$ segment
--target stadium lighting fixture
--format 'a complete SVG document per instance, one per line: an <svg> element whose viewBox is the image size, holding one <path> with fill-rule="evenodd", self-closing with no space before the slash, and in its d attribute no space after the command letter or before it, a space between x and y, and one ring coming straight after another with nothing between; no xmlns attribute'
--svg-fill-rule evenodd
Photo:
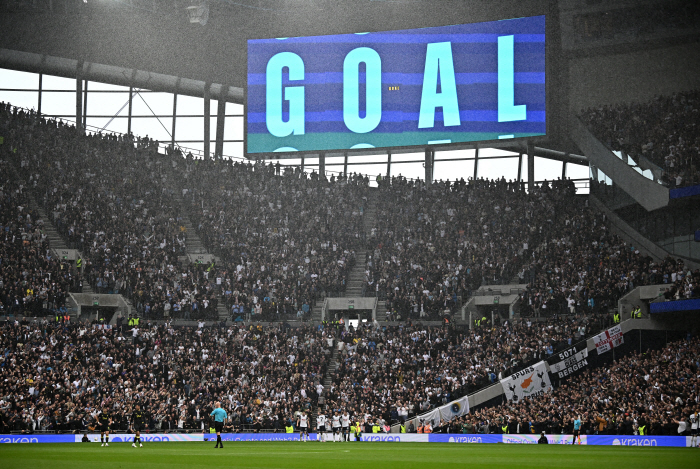
<svg viewBox="0 0 700 469"><path fill-rule="evenodd" d="M209 7L206 1L199 4L187 7L186 9L188 13L190 23L198 23L202 25L202 26L206 25L209 17Z"/></svg>

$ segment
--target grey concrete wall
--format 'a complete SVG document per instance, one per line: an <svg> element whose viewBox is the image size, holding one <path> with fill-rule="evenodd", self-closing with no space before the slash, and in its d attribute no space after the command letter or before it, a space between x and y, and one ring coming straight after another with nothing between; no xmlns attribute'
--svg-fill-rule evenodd
<svg viewBox="0 0 700 469"><path fill-rule="evenodd" d="M571 128L571 138L588 158L591 164L604 172L617 185L647 210L650 211L667 206L669 201L669 189L644 177L616 156L595 137L577 117L572 115L570 124Z"/></svg>
<svg viewBox="0 0 700 469"><path fill-rule="evenodd" d="M573 58L569 60L569 108L571 112L578 113L584 108L624 102L645 102L657 95L668 94L700 88L700 55L698 51L700 45L696 42L686 44L626 53Z"/></svg>

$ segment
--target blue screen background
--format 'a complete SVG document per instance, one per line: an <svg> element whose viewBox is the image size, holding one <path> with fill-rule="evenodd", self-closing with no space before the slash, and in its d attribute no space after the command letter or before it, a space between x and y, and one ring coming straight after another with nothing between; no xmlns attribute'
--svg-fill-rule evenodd
<svg viewBox="0 0 700 469"><path fill-rule="evenodd" d="M246 110L247 132L246 137L247 153L267 153L276 151L316 151L374 147L423 146L433 143L455 143L546 135L545 38L545 16L537 16L491 22L386 32L255 40L248 40L248 77ZM377 52L381 59L381 121L371 132L353 133L343 120L343 62L348 53L359 47L368 47ZM282 51L296 54L303 60L304 80L288 80L288 69L282 69L282 88L304 86L304 133L278 137L271 134L266 123L266 67L271 58ZM461 125L444 126L442 108L436 107L434 128L418 128L425 69L427 44L450 41L451 46ZM526 120L498 122L498 36L513 35L514 105L526 105ZM359 69L359 117L364 118L365 74L362 63ZM289 121L289 101L282 99L282 121Z"/></svg>

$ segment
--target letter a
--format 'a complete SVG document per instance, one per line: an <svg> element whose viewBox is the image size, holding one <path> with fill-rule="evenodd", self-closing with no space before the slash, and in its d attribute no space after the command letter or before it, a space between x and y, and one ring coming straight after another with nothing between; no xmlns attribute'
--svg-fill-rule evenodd
<svg viewBox="0 0 700 469"><path fill-rule="evenodd" d="M430 128L434 127L436 107L442 107L444 126L457 126L461 125L459 111L452 52L450 42L428 43L427 48L421 101L418 128ZM440 79L441 93L437 93L438 75Z"/></svg>

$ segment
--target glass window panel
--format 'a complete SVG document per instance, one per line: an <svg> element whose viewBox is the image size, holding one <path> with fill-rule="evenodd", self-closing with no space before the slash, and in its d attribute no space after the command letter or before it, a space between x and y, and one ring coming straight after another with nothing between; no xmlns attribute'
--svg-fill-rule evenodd
<svg viewBox="0 0 700 469"><path fill-rule="evenodd" d="M425 152L417 152L415 153L410 153L392 154L392 165L396 162L414 161L416 160L425 161Z"/></svg>
<svg viewBox="0 0 700 469"><path fill-rule="evenodd" d="M0 91L0 102L10 103L13 106L29 109L38 109L38 92L27 92L5 91ZM6 85L0 85L1 87Z"/></svg>
<svg viewBox="0 0 700 469"><path fill-rule="evenodd" d="M203 140L203 118L187 118L177 117L176 122L176 140ZM179 111L179 99L178 97L178 113Z"/></svg>
<svg viewBox="0 0 700 469"><path fill-rule="evenodd" d="M98 132L119 133L123 134L127 133L128 127L128 118L116 118L112 120L112 122L107 125L109 119L101 118L94 118L88 117L86 120L87 131L92 132Z"/></svg>
<svg viewBox="0 0 700 469"><path fill-rule="evenodd" d="M425 176L425 170L422 163L394 163L392 155L392 167L391 172L392 176L398 176L400 175L409 179L419 179L423 180Z"/></svg>
<svg viewBox="0 0 700 469"><path fill-rule="evenodd" d="M60 77L49 75L43 75L42 82L42 90L76 90L76 78L68 78ZM38 86L38 80L36 86Z"/></svg>
<svg viewBox="0 0 700 469"><path fill-rule="evenodd" d="M160 142L170 142L171 138L170 133L172 129L172 118L132 118L132 123L131 128L133 134L139 137L147 137Z"/></svg>
<svg viewBox="0 0 700 469"><path fill-rule="evenodd" d="M562 171L562 161L548 159L535 156L534 164L535 180L538 181L542 181L546 180L551 181L561 177Z"/></svg>
<svg viewBox="0 0 700 469"><path fill-rule="evenodd" d="M203 142L189 142L185 143L178 144L182 151L185 155L189 152L191 152L195 158L203 158ZM176 144L178 143L176 140Z"/></svg>
<svg viewBox="0 0 700 469"><path fill-rule="evenodd" d="M567 163L566 170L566 177L569 179L589 179L589 167L587 166L577 164Z"/></svg>
<svg viewBox="0 0 700 469"><path fill-rule="evenodd" d="M153 116L172 116L173 104L173 95L169 93L157 93L146 92L142 93L135 93L133 99L132 115ZM180 106L180 97L178 97L178 114L185 114Z"/></svg>
<svg viewBox="0 0 700 469"><path fill-rule="evenodd" d="M304 159L305 167L313 167L317 169L318 167L318 157L307 157Z"/></svg>
<svg viewBox="0 0 700 469"><path fill-rule="evenodd" d="M212 145L215 145L216 139L216 133L217 117L211 117L210 120L210 141Z"/></svg>
<svg viewBox="0 0 700 469"><path fill-rule="evenodd" d="M239 159L243 158L243 142L230 142L228 143L224 143L223 154L224 158L230 158ZM279 164L285 164L283 161Z"/></svg>
<svg viewBox="0 0 700 469"><path fill-rule="evenodd" d="M461 149L463 150L439 151L435 151L435 160L459 159L464 158L475 158L475 150L471 149Z"/></svg>
<svg viewBox="0 0 700 469"><path fill-rule="evenodd" d="M76 102L76 97L74 93L68 93L48 92L44 91L42 94L42 114L49 115L57 115L68 116L67 119L75 120Z"/></svg>
<svg viewBox="0 0 700 469"><path fill-rule="evenodd" d="M105 115L110 116L119 115L128 116L128 105L129 93L93 93L88 89L87 104L87 116ZM108 119L104 119L106 124Z"/></svg>
<svg viewBox="0 0 700 469"><path fill-rule="evenodd" d="M326 156L326 166L328 170L342 173L344 161L344 157L330 157Z"/></svg>
<svg viewBox="0 0 700 469"><path fill-rule="evenodd" d="M473 177L474 165L474 160L451 161L435 161L434 170L434 180L448 180L453 181L464 177L465 181ZM394 171L392 166L392 168L392 174Z"/></svg>
<svg viewBox="0 0 700 469"><path fill-rule="evenodd" d="M385 152L384 154L366 155L348 155L348 163L376 163L378 162L386 164L388 156Z"/></svg>
<svg viewBox="0 0 700 469"><path fill-rule="evenodd" d="M244 128L244 121L243 117L236 117L226 116L225 119L224 136L224 140L243 140Z"/></svg>
<svg viewBox="0 0 700 469"><path fill-rule="evenodd" d="M98 82L93 81L89 81L88 86L88 91L94 91L98 90L103 91L123 91L128 93L129 87ZM106 95L110 93L102 93Z"/></svg>
<svg viewBox="0 0 700 469"><path fill-rule="evenodd" d="M479 158L499 157L504 156L516 156L519 154L513 152L495 148L479 148Z"/></svg>
<svg viewBox="0 0 700 469"><path fill-rule="evenodd" d="M275 164L278 162L283 166L298 166L302 163L300 158L291 158L289 159L271 159L267 161ZM229 144L224 144L227 145L231 145Z"/></svg>
<svg viewBox="0 0 700 469"><path fill-rule="evenodd" d="M200 98L182 95L178 95L177 102L177 115L204 115L204 100ZM172 115L172 110L170 112Z"/></svg>
<svg viewBox="0 0 700 469"><path fill-rule="evenodd" d="M236 114L243 115L244 113L244 106L240 104L233 103L227 102L225 111L227 116L228 115Z"/></svg>
<svg viewBox="0 0 700 469"><path fill-rule="evenodd" d="M490 180L500 179L503 177L508 181L517 179L518 165L519 159L510 157L511 158L479 158L477 178L482 178Z"/></svg>
<svg viewBox="0 0 700 469"><path fill-rule="evenodd" d="M377 174L381 173L383 176L386 172L386 166L376 165L361 164L359 165L348 165L348 174L351 175L355 173L368 176L370 181L370 187L377 187L376 178Z"/></svg>
<svg viewBox="0 0 700 469"><path fill-rule="evenodd" d="M4 88L23 89L38 89L39 79L38 81L39 74L24 72L13 70L0 68L0 87ZM44 88L46 81L46 76L44 76Z"/></svg>

